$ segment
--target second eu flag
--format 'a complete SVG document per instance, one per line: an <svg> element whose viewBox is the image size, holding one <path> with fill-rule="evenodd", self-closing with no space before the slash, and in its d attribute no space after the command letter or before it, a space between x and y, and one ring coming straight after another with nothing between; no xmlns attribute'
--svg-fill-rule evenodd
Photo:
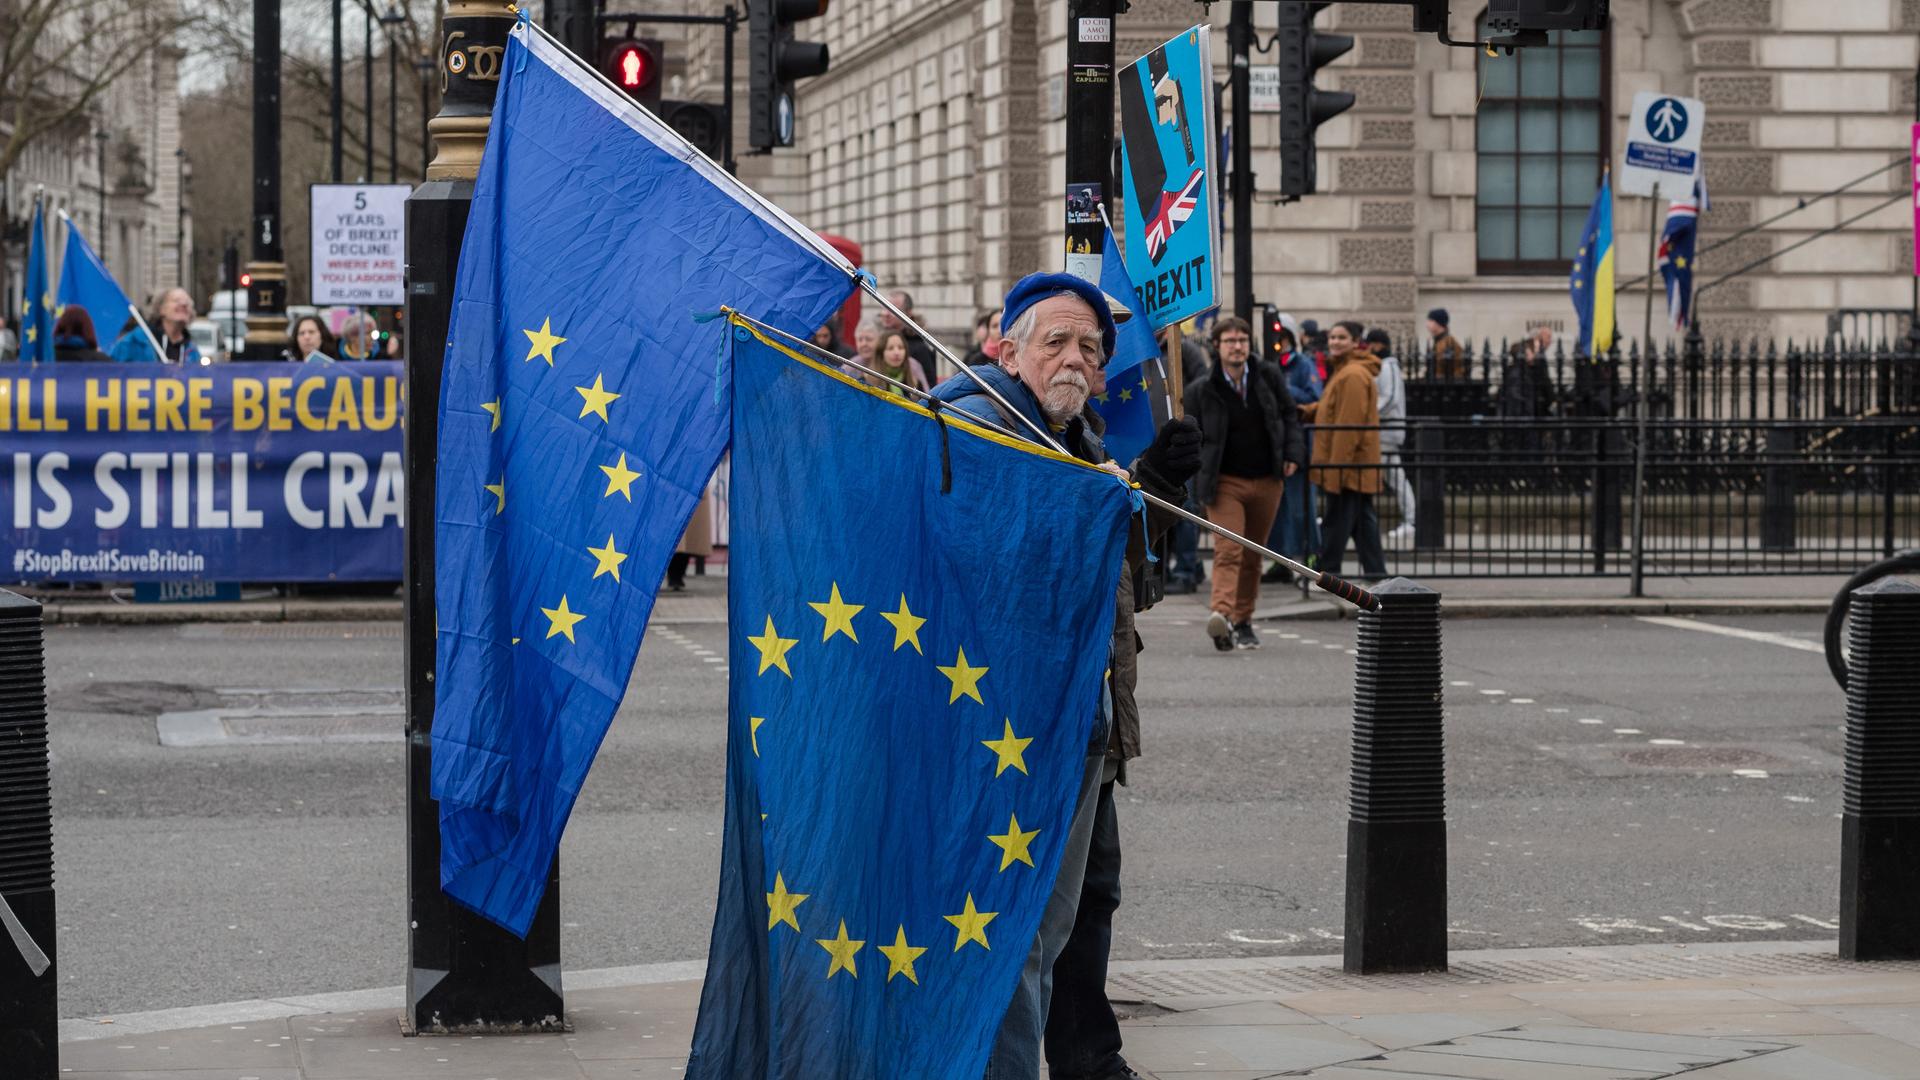
<svg viewBox="0 0 1920 1080"><path fill-rule="evenodd" d="M1578 250L1569 278L1569 293L1580 326L1575 348L1578 353L1597 357L1612 347L1615 318L1614 238L1610 177L1604 175L1582 231Z"/></svg>
<svg viewBox="0 0 1920 1080"><path fill-rule="evenodd" d="M736 321L729 611L731 666L727 791L720 892L688 1075L691 1080L979 1080L1053 886L1090 752L1103 737L1103 689L1130 495L1112 475L1021 441L949 420L845 378Z"/></svg>
<svg viewBox="0 0 1920 1080"><path fill-rule="evenodd" d="M525 934L537 909L566 820L622 696L665 568L730 435L723 324L693 319L726 304L751 309L782 329L807 334L837 309L852 289L851 269L821 241L748 193L646 112L523 23L512 32L460 259L439 411L435 536L438 630L431 794L440 802L443 891L515 933Z"/></svg>

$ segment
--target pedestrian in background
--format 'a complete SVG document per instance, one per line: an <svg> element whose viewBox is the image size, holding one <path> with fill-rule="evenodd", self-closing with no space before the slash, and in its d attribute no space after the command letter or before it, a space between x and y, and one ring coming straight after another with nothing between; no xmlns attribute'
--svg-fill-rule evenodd
<svg viewBox="0 0 1920 1080"><path fill-rule="evenodd" d="M1446 308L1434 308L1427 313L1426 327L1431 339L1431 373L1433 377L1445 379L1467 378L1465 351L1450 330L1450 315Z"/></svg>
<svg viewBox="0 0 1920 1080"><path fill-rule="evenodd" d="M1327 340L1331 374L1320 402L1302 407L1302 415L1317 425L1313 438L1313 480L1327 496L1319 569L1339 575L1348 541L1356 543L1365 576L1382 577L1387 573L1372 498L1381 488L1379 415L1376 383L1380 365L1360 341L1364 328L1358 322L1342 321L1329 328Z"/></svg>
<svg viewBox="0 0 1920 1080"><path fill-rule="evenodd" d="M1168 594L1187 595L1194 593L1207 580L1205 567L1198 548L1198 526L1183 518L1174 523L1169 534L1169 566L1165 579L1165 590ZM1193 334L1181 334L1179 344L1180 367L1179 376L1182 386L1207 375L1212 369L1207 350ZM1159 331L1156 336L1165 373L1170 377L1174 376L1173 330L1171 326ZM1203 507L1194 497L1192 480L1183 485L1184 509L1192 513L1203 513Z"/></svg>
<svg viewBox="0 0 1920 1080"><path fill-rule="evenodd" d="M980 313L973 325L972 347L965 358L967 366L996 363L1000 333L1000 313L997 308Z"/></svg>
<svg viewBox="0 0 1920 1080"><path fill-rule="evenodd" d="M1317 562L1321 541L1317 492L1310 480L1310 473L1304 468L1285 478L1281 506L1269 533L1267 546L1272 550L1307 565ZM1320 399L1324 385L1316 358L1298 346L1299 323L1289 313L1282 313L1277 317L1280 325L1272 343L1272 359L1283 375L1290 395L1296 405L1312 404ZM1277 561L1261 577L1262 583L1283 584L1293 580L1293 571ZM1311 465L1311 447L1303 442L1307 455L1306 465Z"/></svg>
<svg viewBox="0 0 1920 1080"><path fill-rule="evenodd" d="M874 357L871 362L865 361L877 375L865 375L864 379L872 386L909 399L914 397L897 384L905 384L923 392L930 389L931 385L921 364L912 357L905 332L895 329L882 330L877 336Z"/></svg>
<svg viewBox="0 0 1920 1080"><path fill-rule="evenodd" d="M156 296L146 317L147 325L161 344L166 362L195 365L200 363L200 354L190 335L189 327L196 311L190 293L178 287L165 290ZM110 349L111 359L120 362L152 362L159 359L147 334L137 323L130 320Z"/></svg>
<svg viewBox="0 0 1920 1080"><path fill-rule="evenodd" d="M1366 332L1364 342L1381 363L1377 381L1377 406L1379 415L1383 486L1394 495L1400 514L1400 523L1387 533L1384 539L1389 547L1410 542L1414 529L1416 507L1413 489L1402 467L1402 457L1406 436L1407 403L1405 382L1400 362L1392 351L1390 335L1382 328L1372 328Z"/></svg>
<svg viewBox="0 0 1920 1080"><path fill-rule="evenodd" d="M288 346L284 356L289 361L310 363L331 364L336 361L332 353L332 343L323 321L318 315L303 315L295 321L288 334Z"/></svg>
<svg viewBox="0 0 1920 1080"><path fill-rule="evenodd" d="M879 314L880 329L899 331L907 344L909 355L918 362L924 374L931 377L936 375L937 369L934 351L929 343L915 330L890 310L883 307ZM919 322L911 294L899 289L890 295L890 302L915 323Z"/></svg>
<svg viewBox="0 0 1920 1080"><path fill-rule="evenodd" d="M1202 437L1201 464L1195 475L1195 497L1201 501L1209 520L1241 536L1266 537L1282 501L1284 477L1295 474L1306 459L1296 408L1278 368L1253 356L1250 325L1236 316L1217 319L1211 332L1216 356L1213 372L1190 382L1185 391L1186 409L1198 422ZM1238 542L1217 542L1207 631L1218 651L1259 648L1260 642L1250 622L1258 595L1261 565L1259 557Z"/></svg>
<svg viewBox="0 0 1920 1080"><path fill-rule="evenodd" d="M811 337L811 342L817 349L835 356L841 356L843 347L839 335L839 315L832 316L814 331Z"/></svg>
<svg viewBox="0 0 1920 1080"><path fill-rule="evenodd" d="M54 358L55 362L108 362L111 358L99 349L97 336L91 316L84 307L70 303L62 309L56 321L53 333Z"/></svg>

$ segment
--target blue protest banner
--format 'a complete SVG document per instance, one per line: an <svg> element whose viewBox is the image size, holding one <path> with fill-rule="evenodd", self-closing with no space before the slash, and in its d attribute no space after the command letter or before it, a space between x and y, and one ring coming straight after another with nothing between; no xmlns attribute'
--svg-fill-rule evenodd
<svg viewBox="0 0 1920 1080"><path fill-rule="evenodd" d="M1201 24L1164 43L1116 74L1122 117L1122 167L1126 269L1137 286L1148 322L1155 330L1212 309L1218 304L1219 247L1216 149L1209 28Z"/></svg>
<svg viewBox="0 0 1920 1080"><path fill-rule="evenodd" d="M0 579L22 581L316 581L399 580L402 566L402 368L398 363L343 365L235 364L185 369L176 366L30 365L0 383Z"/></svg>

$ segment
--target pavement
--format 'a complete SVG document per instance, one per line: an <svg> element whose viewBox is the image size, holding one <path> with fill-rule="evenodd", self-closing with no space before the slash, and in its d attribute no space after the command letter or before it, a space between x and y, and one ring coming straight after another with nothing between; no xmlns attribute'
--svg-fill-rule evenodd
<svg viewBox="0 0 1920 1080"><path fill-rule="evenodd" d="M1487 578L1435 578L1422 581L1442 594L1445 613L1452 618L1625 615L1824 614L1845 578L1839 575L1648 578L1641 597L1630 596L1627 580L1615 577ZM399 620L403 603L398 597L260 597L228 603L133 604L110 599L97 592L24 591L43 602L48 625L154 625L211 622L330 622ZM662 592L652 620L657 623L718 623L726 621L724 588L713 588L725 580L725 564L716 564L685 593ZM1256 618L1263 621L1340 619L1355 610L1323 592L1264 585ZM1204 582L1199 593L1172 597L1149 617L1188 618L1188 608L1204 612L1208 598Z"/></svg>
<svg viewBox="0 0 1920 1080"><path fill-rule="evenodd" d="M1338 956L1116 963L1109 990L1122 1014L1127 1060L1146 1077L1230 1080L1301 1076L1332 1080L1647 1080L1684 1073L1692 1080L1907 1080L1920 1074L1920 960L1859 963L1839 960L1830 941L1458 951L1446 973L1358 976L1342 972ZM658 1080L681 1076L699 999L698 963L565 974L568 1034L404 1037L400 988L61 1022L61 1075L138 1080L365 1080L400 1077L457 1080Z"/></svg>

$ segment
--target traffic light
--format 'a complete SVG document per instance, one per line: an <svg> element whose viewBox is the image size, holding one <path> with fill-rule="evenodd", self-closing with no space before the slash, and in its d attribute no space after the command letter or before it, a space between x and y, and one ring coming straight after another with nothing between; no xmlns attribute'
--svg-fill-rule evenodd
<svg viewBox="0 0 1920 1080"><path fill-rule="evenodd" d="M631 97L651 110L657 111L661 97L665 53L662 42L656 39L621 38L606 41L602 54L602 69L604 74Z"/></svg>
<svg viewBox="0 0 1920 1080"><path fill-rule="evenodd" d="M1320 1L1283 0L1279 5L1279 28L1276 36L1280 87L1281 167L1281 196L1297 198L1317 191L1315 128L1352 107L1356 98L1349 92L1319 90L1313 83L1318 70L1353 49L1354 39L1349 35L1317 33L1313 28L1314 17L1330 3Z"/></svg>
<svg viewBox="0 0 1920 1080"><path fill-rule="evenodd" d="M794 40L793 24L827 13L829 0L748 0L749 40L749 144L761 151L793 145L795 108L793 82L825 73L829 65L828 47L823 43Z"/></svg>
<svg viewBox="0 0 1920 1080"><path fill-rule="evenodd" d="M728 116L722 107L705 103L669 100L662 103L657 111L663 121L711 160L720 163L725 153L724 142Z"/></svg>

